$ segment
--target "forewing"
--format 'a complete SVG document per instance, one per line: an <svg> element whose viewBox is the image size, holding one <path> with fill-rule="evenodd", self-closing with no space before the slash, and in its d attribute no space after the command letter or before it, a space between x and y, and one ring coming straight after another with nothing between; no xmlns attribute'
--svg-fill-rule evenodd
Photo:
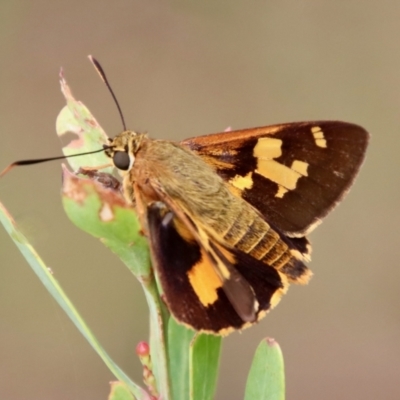
<svg viewBox="0 0 400 400"><path fill-rule="evenodd" d="M274 227L291 236L300 237L311 231L326 214L330 212L348 190L352 183L364 158L368 140L368 134L362 127L352 124L334 121L318 121L284 124L202 136L185 140L181 143L199 155L217 171L228 183L234 193L243 198L259 210Z"/></svg>

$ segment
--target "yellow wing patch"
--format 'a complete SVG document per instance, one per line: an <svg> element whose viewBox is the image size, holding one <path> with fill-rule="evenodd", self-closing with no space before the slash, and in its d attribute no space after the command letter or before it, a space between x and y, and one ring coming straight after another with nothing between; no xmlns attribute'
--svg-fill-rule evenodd
<svg viewBox="0 0 400 400"><path fill-rule="evenodd" d="M297 160L294 160L292 164L291 169L297 172L303 176L308 176L308 168L309 164L305 162Z"/></svg>
<svg viewBox="0 0 400 400"><path fill-rule="evenodd" d="M275 160L282 155L282 140L268 137L266 138L260 138L254 148L253 154L257 161L257 168L255 172L270 180L278 185L278 190L274 197L284 198L283 197L288 191L296 189L298 181L302 176L308 176L308 163L298 160L294 160L291 166L286 166ZM242 190L248 186L252 185L252 181L250 173L243 177L237 176L229 182L236 187ZM323 134L321 130L314 132L318 137Z"/></svg>
<svg viewBox="0 0 400 400"><path fill-rule="evenodd" d="M269 137L259 138L256 145L254 148L253 153L254 157L264 159L269 159L269 160L280 157L282 154L282 143L283 143L281 139L271 138Z"/></svg>
<svg viewBox="0 0 400 400"><path fill-rule="evenodd" d="M290 190L296 189L298 181L302 176L307 176L308 163L295 159L290 167L284 165L274 160L258 158L257 162L257 167L256 172L266 178L279 185L278 192L274 195L281 198Z"/></svg>
<svg viewBox="0 0 400 400"><path fill-rule="evenodd" d="M253 185L252 172L251 170L247 175L243 176L239 175L237 175L233 178L229 180L229 183L236 188L242 190L247 189L251 189Z"/></svg>
<svg viewBox="0 0 400 400"><path fill-rule="evenodd" d="M326 140L324 136L324 134L321 128L322 127L316 126L311 128L311 131L313 135L315 142L318 147L326 148L327 146Z"/></svg>
<svg viewBox="0 0 400 400"><path fill-rule="evenodd" d="M201 303L206 307L213 304L214 302L218 300L218 296L217 289L222 288L222 283L216 272L214 267L211 263L209 258L204 249L201 249L201 260L196 264L187 272L190 283Z"/></svg>

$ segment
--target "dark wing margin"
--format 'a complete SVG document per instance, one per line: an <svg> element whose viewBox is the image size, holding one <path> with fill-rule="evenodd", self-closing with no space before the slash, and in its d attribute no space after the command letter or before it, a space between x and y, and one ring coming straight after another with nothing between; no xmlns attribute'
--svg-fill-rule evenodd
<svg viewBox="0 0 400 400"><path fill-rule="evenodd" d="M211 244L217 255L229 265L228 270L237 272L234 278L244 279L251 288L256 300L257 310L252 321L241 318L226 293L233 288L239 300L242 293L239 286L220 278L210 260L208 252L202 245L188 236L188 232L179 227L180 222L174 214L162 202L156 202L149 205L147 211L148 230L153 262L163 290L164 298L171 312L178 321L191 327L196 330L222 335L227 334L234 330L239 330L256 322L264 315L266 311L277 303L286 288L282 281L282 276L273 268L235 249L227 249L215 244ZM246 302L248 297L245 291L242 301Z"/></svg>
<svg viewBox="0 0 400 400"><path fill-rule="evenodd" d="M369 135L362 127L349 123L334 121L317 121L292 123L202 136L185 140L181 144L188 147L204 159L230 186L233 192L247 201L260 211L271 225L289 236L300 237L308 233L329 213L348 191L353 182L364 159Z"/></svg>

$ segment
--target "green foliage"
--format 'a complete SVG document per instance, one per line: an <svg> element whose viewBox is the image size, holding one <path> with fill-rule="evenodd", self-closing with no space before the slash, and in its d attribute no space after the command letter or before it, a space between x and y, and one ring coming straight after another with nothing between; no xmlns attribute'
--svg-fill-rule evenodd
<svg viewBox="0 0 400 400"><path fill-rule="evenodd" d="M245 400L252 400L256 399L261 400L284 400L285 396L285 390L284 367L282 352L277 342L273 339L266 338L259 345L254 356L248 377L246 385Z"/></svg>
<svg viewBox="0 0 400 400"><path fill-rule="evenodd" d="M118 381L116 382L111 382L111 390L109 395L108 400L135 400L134 396L132 394L129 389L124 383Z"/></svg>
<svg viewBox="0 0 400 400"><path fill-rule="evenodd" d="M220 349L222 338L220 337L216 338L210 335L203 335L197 334L193 339L190 345L190 351L189 355L190 365L190 374L189 378L191 399L196 400L210 400L214 398L214 393L216 388L219 364Z"/></svg>
<svg viewBox="0 0 400 400"><path fill-rule="evenodd" d="M138 385L133 382L118 366L105 351L97 340L59 284L43 261L33 247L29 243L22 233L18 230L11 216L0 202L0 221L29 264L46 288L57 302L63 309L77 328L103 360L115 377L126 384L138 400L148 400L149 398L146 392Z"/></svg>

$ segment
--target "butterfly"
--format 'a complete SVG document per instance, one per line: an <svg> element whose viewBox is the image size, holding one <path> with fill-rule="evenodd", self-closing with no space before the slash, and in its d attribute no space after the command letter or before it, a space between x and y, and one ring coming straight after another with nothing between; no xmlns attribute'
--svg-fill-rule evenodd
<svg viewBox="0 0 400 400"><path fill-rule="evenodd" d="M150 139L147 135L127 130L116 136L105 148L105 152L117 169L121 171L124 197L138 212L141 224L149 240L153 264L158 276L166 304L176 320L196 330L222 335L248 327L257 322L278 303L290 284L306 284L312 275L306 264L310 259L311 247L306 237L336 205L349 190L363 161L368 141L368 133L358 125L334 121L316 121L283 124L214 134L187 139L180 143Z"/></svg>

